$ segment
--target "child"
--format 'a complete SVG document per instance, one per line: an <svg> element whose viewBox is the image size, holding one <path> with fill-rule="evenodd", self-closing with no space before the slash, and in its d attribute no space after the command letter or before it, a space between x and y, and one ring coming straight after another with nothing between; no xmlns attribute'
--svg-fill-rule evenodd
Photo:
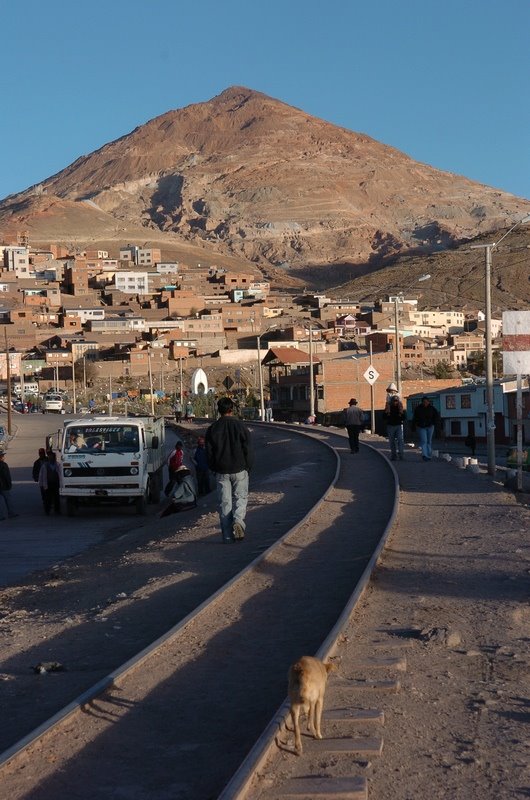
<svg viewBox="0 0 530 800"><path fill-rule="evenodd" d="M183 465L183 445L181 441L177 441L174 448L169 457L167 462L169 475L169 480L174 481L176 470Z"/></svg>
<svg viewBox="0 0 530 800"><path fill-rule="evenodd" d="M210 491L210 479L204 437L199 437L197 441L197 447L193 456L193 460L196 470L197 483L199 495L207 495Z"/></svg>

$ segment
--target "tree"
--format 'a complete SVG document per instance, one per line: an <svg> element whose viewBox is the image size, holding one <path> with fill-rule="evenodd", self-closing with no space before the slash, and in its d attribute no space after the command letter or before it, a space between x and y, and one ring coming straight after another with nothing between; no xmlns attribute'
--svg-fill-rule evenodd
<svg viewBox="0 0 530 800"><path fill-rule="evenodd" d="M446 361L439 361L434 367L433 372L434 376L438 379L442 379L451 378L453 370L450 364Z"/></svg>
<svg viewBox="0 0 530 800"><path fill-rule="evenodd" d="M484 376L486 371L485 354L484 350L470 352L468 356L467 368L469 372L480 376ZM492 351L492 360L494 375L498 375L502 374L502 354L498 351Z"/></svg>
<svg viewBox="0 0 530 800"><path fill-rule="evenodd" d="M96 365L92 362L83 358L76 359L74 366L74 370L76 382L81 383L86 378L87 384L93 382L98 376Z"/></svg>

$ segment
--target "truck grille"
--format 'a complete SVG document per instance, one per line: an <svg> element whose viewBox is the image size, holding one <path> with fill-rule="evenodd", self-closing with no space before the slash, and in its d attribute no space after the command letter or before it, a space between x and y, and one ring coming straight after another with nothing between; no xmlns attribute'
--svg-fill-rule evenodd
<svg viewBox="0 0 530 800"><path fill-rule="evenodd" d="M92 489L98 488L98 485L94 486L89 486L85 483L69 483L64 486L64 488L67 492L73 489L83 490ZM140 485L137 483L128 483L124 484L118 483L113 483L109 490L124 489L130 490L131 489L140 489Z"/></svg>
<svg viewBox="0 0 530 800"><path fill-rule="evenodd" d="M85 478L92 477L131 476L130 467L73 467L69 468L70 474L68 477L81 477Z"/></svg>

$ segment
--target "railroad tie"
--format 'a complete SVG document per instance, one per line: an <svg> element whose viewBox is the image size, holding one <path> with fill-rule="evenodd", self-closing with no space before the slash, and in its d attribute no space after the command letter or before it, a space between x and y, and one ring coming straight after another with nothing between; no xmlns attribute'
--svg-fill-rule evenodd
<svg viewBox="0 0 530 800"><path fill-rule="evenodd" d="M264 795L264 800L287 800L291 798L295 800L367 800L368 796L367 781L365 777L352 776L332 778L319 776L299 777L289 779L280 789Z"/></svg>

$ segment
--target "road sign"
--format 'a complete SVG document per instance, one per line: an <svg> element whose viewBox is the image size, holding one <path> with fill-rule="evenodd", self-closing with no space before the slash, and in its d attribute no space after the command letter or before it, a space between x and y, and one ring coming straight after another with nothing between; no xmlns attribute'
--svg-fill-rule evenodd
<svg viewBox="0 0 530 800"><path fill-rule="evenodd" d="M370 365L365 372L363 376L368 383L372 385L376 382L379 377L379 374L373 365Z"/></svg>
<svg viewBox="0 0 530 800"><path fill-rule="evenodd" d="M228 376L224 379L223 384L227 390L228 391L231 389L234 384L234 382L230 376Z"/></svg>

